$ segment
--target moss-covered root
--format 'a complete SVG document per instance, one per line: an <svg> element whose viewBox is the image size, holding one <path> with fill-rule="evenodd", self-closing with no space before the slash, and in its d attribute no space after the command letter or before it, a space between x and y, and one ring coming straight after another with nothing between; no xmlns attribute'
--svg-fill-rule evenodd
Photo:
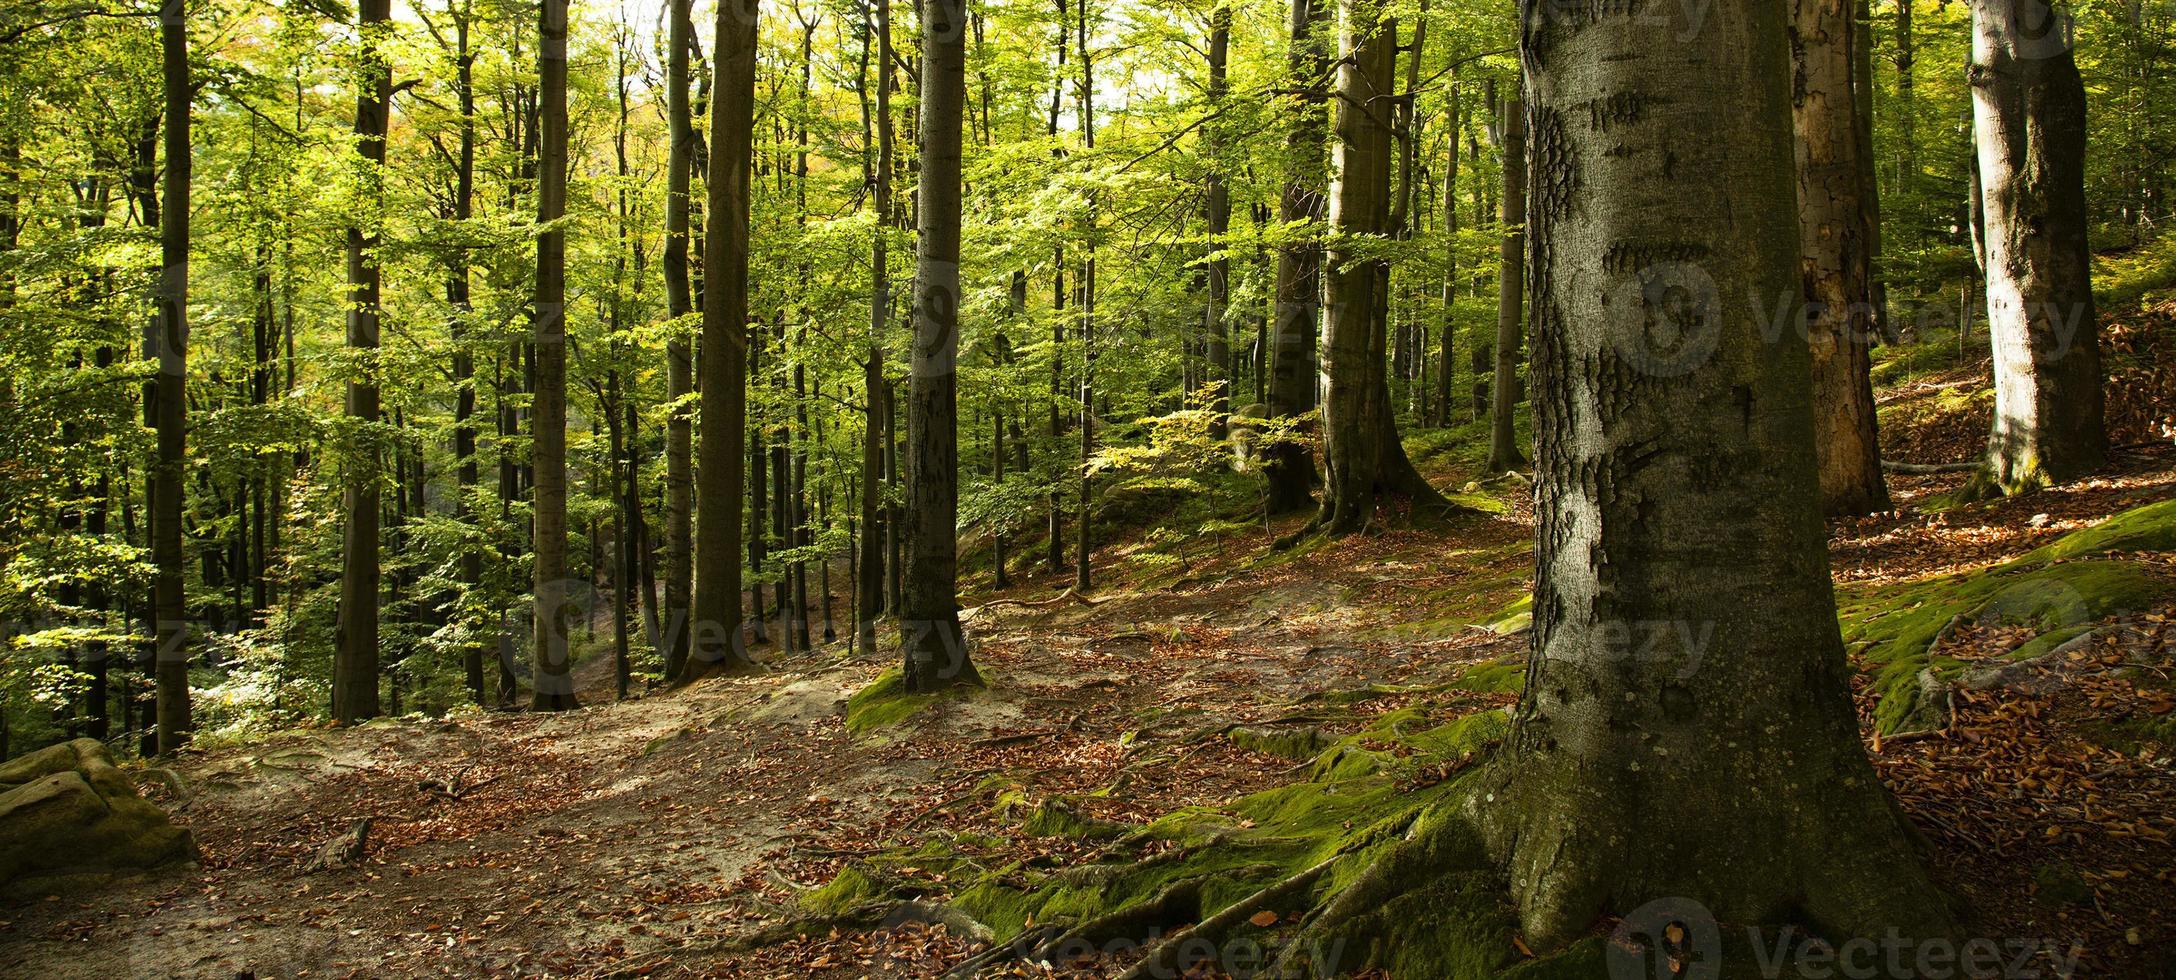
<svg viewBox="0 0 2176 980"><path fill-rule="evenodd" d="M1085 921L1039 946L1029 955L1033 962L1045 967L1064 966L1087 959L1113 940L1135 940L1143 936L1156 934L1175 925L1196 921L1201 915L1201 876L1193 876L1173 882L1148 900L1128 905Z"/></svg>
<svg viewBox="0 0 2176 980"><path fill-rule="evenodd" d="M1476 827L1453 805L1444 805L1415 822L1405 839L1386 851L1310 917L1267 975L1283 977L1330 977L1378 966L1396 976L1459 978L1495 976L1512 963L1511 919L1502 878L1489 858Z"/></svg>
<svg viewBox="0 0 2176 980"><path fill-rule="evenodd" d="M1192 966L1194 951L1218 946L1230 934L1262 912L1276 913L1306 899L1316 883L1340 858L1333 856L1297 874L1276 882L1238 901L1195 925L1180 931L1150 949L1143 959L1121 976L1119 980L1142 980L1181 975Z"/></svg>

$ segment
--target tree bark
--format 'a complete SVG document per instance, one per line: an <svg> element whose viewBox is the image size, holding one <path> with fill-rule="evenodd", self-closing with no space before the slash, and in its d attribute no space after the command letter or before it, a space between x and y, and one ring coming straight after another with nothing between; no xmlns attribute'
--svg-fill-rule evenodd
<svg viewBox="0 0 2176 980"><path fill-rule="evenodd" d="M748 228L758 7L721 3L716 16L711 140L705 249L702 351L702 413L694 606L689 659L680 677L689 681L716 671L744 671L753 667L742 634L740 542L746 437Z"/></svg>
<svg viewBox="0 0 2176 980"><path fill-rule="evenodd" d="M1527 682L1488 811L1475 813L1505 866L1527 939L1539 949L1577 941L1601 915L1623 915L1655 899L1683 897L1725 923L1814 922L1844 935L1948 936L1948 916L1862 748L1831 586L1815 484L1809 352L1794 336L1766 337L1742 297L1792 295L1797 285L1785 7L1756 0L1720 0L1697 32L1668 17L1546 18L1536 2L1527 6L1523 51L1533 105L1532 288L1537 448L1535 635Z"/></svg>
<svg viewBox="0 0 2176 980"><path fill-rule="evenodd" d="M1452 419L1454 380L1456 376L1455 343L1456 326L1455 305L1459 275L1458 255L1460 227L1457 194L1459 163L1458 146L1465 119L1454 76L1450 93L1449 123L1451 128L1448 139L1443 188L1443 207L1446 273L1441 291L1442 310L1439 367L1436 383L1437 423L1447 427Z"/></svg>
<svg viewBox="0 0 2176 980"><path fill-rule="evenodd" d="M695 311L690 269L692 165L701 139L693 129L690 101L690 52L695 42L690 0L669 0L667 83L669 146L665 244L663 261L668 310L676 325L667 343L667 396L672 404L666 427L666 564L662 648L664 677L678 678L687 658L693 582L692 557L693 511L693 417L685 403L693 393L692 352L680 322Z"/></svg>
<svg viewBox="0 0 2176 980"><path fill-rule="evenodd" d="M347 314L347 345L358 352L360 377L347 383L346 412L358 430L358 444L347 464L339 640L336 646L332 701L334 719L346 725L379 714L380 492L380 456L372 429L380 419L380 401L375 359L379 341L379 265L374 254L378 239L375 223L380 220L390 84L389 65L381 46L389 36L389 0L360 0L357 10L363 67L355 122L360 180L367 198L363 221L347 230L346 259L350 308Z"/></svg>
<svg viewBox="0 0 2176 980"><path fill-rule="evenodd" d="M1876 333L1872 286L1872 229L1865 206L1858 110L1854 81L1858 37L1852 18L1856 0L1792 0L1793 116L1796 130L1797 198L1800 218L1802 309L1797 318L1812 351L1815 443L1823 511L1833 516L1866 514L1888 509L1889 500L1881 470L1870 376L1870 348Z"/></svg>
<svg viewBox="0 0 2176 980"><path fill-rule="evenodd" d="M1060 406L1064 396L1064 358L1066 287L1066 250L1062 239L1053 247L1052 288L1051 366L1048 417L1048 434L1053 453L1061 453L1064 419ZM1053 146L1052 153L1055 160L1062 160L1066 153L1057 139L1062 109L1071 25L1066 0L1055 0L1059 29L1055 45L1055 63L1046 132ZM1046 556L1049 571L1054 574L1064 571L1063 509L1059 490L1054 480L1047 496Z"/></svg>
<svg viewBox="0 0 2176 980"><path fill-rule="evenodd" d="M2016 5L1973 0L1974 40L1970 71L1984 224L1987 307L1997 396L1988 450L1989 486L2008 494L2075 479L2103 466L2107 452L2097 319L2091 287L2084 186L2087 102L2071 46L2071 22L2067 12L2044 11L2038 19Z"/></svg>
<svg viewBox="0 0 2176 980"><path fill-rule="evenodd" d="M914 289L914 341L910 360L908 484L909 524L907 566L910 571L902 589L901 642L904 689L923 693L959 684L980 684L980 677L970 659L958 616L956 532L958 503L957 367L960 294L961 168L967 18L964 0L925 0L922 4L922 57L917 272Z"/></svg>
<svg viewBox="0 0 2176 980"><path fill-rule="evenodd" d="M1523 346L1526 201L1528 164L1525 104L1515 96L1506 102L1503 121L1503 184L1498 319L1494 348L1494 377L1491 408L1491 447L1486 467L1492 474L1518 469L1527 463L1515 436L1515 407L1522 389L1517 372Z"/></svg>
<svg viewBox="0 0 2176 980"><path fill-rule="evenodd" d="M477 456L475 362L470 334L472 313L470 258L466 248L457 244L450 255L446 295L452 312L453 368L456 391L455 421L456 491L454 504L456 519L473 528L475 521L473 499L480 477ZM453 9L455 41L456 89L461 115L452 213L455 221L464 224L473 218L476 137L473 77L474 54L470 51L471 8L465 0ZM482 631L462 648L463 673L467 688L475 704L486 704ZM457 566L458 581L472 590L482 583L481 538L464 542Z"/></svg>
<svg viewBox="0 0 2176 980"><path fill-rule="evenodd" d="M1414 468L1403 449L1391 407L1385 370L1385 324L1378 314L1385 279L1382 260L1365 257L1368 249L1388 231L1396 22L1379 0L1355 0L1340 7L1340 58L1336 93L1339 105L1333 154L1335 178L1330 197L1327 309L1322 336L1322 372L1327 382L1322 410L1326 486L1313 526L1337 535L1359 530L1371 520L1382 497L1404 496L1419 506L1441 506L1445 502Z"/></svg>
<svg viewBox="0 0 2176 980"><path fill-rule="evenodd" d="M1272 377L1269 393L1271 415L1290 420L1315 409L1317 378L1315 343L1321 315L1321 247L1311 231L1308 239L1283 246L1277 255L1276 323L1269 357ZM1291 117L1284 144L1293 169L1285 176L1278 217L1287 227L1303 223L1318 231L1322 219L1324 172L1322 152L1327 132L1327 111L1320 100L1302 96ZM1279 439L1267 448L1263 465L1267 487L1267 508L1271 514L1289 513L1311 506L1318 474L1308 444L1296 438ZM1326 51L1329 5L1321 0L1291 0L1287 75L1298 85L1321 79L1329 66Z"/></svg>
<svg viewBox="0 0 2176 980"><path fill-rule="evenodd" d="M1099 222L1095 192L1090 189L1086 207L1084 256L1079 283L1079 306L1082 359L1081 363L1077 511L1075 529L1075 590L1085 594L1092 586L1091 512L1093 481L1090 466L1096 443L1095 381L1094 374L1098 355L1096 340L1097 239ZM1075 37L1081 73L1078 95L1080 125L1085 149L1093 152L1096 142L1094 65L1090 53L1089 0L1078 0Z"/></svg>
<svg viewBox="0 0 2176 980"><path fill-rule="evenodd" d="M163 220L159 227L162 263L154 331L156 367L156 469L153 481L153 539L157 741L160 754L169 754L185 746L193 728L188 675L191 632L187 617L182 544L186 435L187 311L189 275L192 80L189 66L186 12L182 0L164 0L160 10L163 97L165 106Z"/></svg>
<svg viewBox="0 0 2176 980"><path fill-rule="evenodd" d="M1223 174L1225 148L1220 124L1214 119L1204 125L1205 151L1209 164L1204 193L1209 255L1207 266L1207 303L1205 313L1207 348L1203 383L1214 390L1205 407L1210 411L1210 438L1222 441L1228 433L1232 376L1227 310L1230 290L1230 261L1225 255L1231 215L1230 191ZM1207 97L1209 113L1221 111L1229 89L1227 62L1233 12L1228 3L1219 2L1212 11L1207 53L1208 71Z"/></svg>
<svg viewBox="0 0 2176 980"><path fill-rule="evenodd" d="M861 447L861 526L864 539L858 553L856 596L857 645L866 655L876 647L876 622L882 610L885 575L885 438L887 413L884 338L891 302L887 237L893 224L891 171L893 167L892 65L893 57L889 0L873 0L871 31L876 52L874 149L867 178L878 223L871 239L871 299L863 367L865 413Z"/></svg>
<svg viewBox="0 0 2176 980"><path fill-rule="evenodd" d="M568 0L541 0L539 63L541 124L538 160L537 223L548 228L538 238L534 305L536 385L531 408L532 465L535 475L533 502L534 598L532 710L563 711L576 706L569 648L570 611L581 599L567 569L567 515L565 241L564 230L549 227L565 214L568 159L567 80Z"/></svg>

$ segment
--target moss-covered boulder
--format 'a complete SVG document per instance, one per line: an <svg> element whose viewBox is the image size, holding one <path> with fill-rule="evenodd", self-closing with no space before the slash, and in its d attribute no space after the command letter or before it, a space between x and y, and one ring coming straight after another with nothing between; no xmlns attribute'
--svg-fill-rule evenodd
<svg viewBox="0 0 2176 980"><path fill-rule="evenodd" d="M139 796L129 778L114 766L105 746L93 739L80 739L31 753L0 766L0 887L58 875L140 870L195 859L196 849L188 830L174 826L164 811Z"/></svg>

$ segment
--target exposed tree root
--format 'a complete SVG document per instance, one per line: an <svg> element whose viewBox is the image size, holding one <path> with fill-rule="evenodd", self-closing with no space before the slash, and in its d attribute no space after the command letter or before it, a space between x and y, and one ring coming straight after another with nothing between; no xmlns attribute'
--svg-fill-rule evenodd
<svg viewBox="0 0 2176 980"><path fill-rule="evenodd" d="M1108 598L1095 598L1082 594L1077 587L1069 587L1060 594L1043 600L1026 600L1011 598L996 599L973 608L960 611L962 619L992 609L1010 606L1024 608L1045 608L1070 602L1091 607L1106 602Z"/></svg>
<svg viewBox="0 0 2176 980"><path fill-rule="evenodd" d="M1979 469L1986 464L1980 461L1932 464L1917 464L1883 459L1880 464L1883 471L1905 475L1931 475L1958 472L1967 472Z"/></svg>
<svg viewBox="0 0 2176 980"><path fill-rule="evenodd" d="M1305 895L1342 855L1337 855L1268 886L1187 928L1182 928L1151 948L1147 956L1121 976L1120 980L1137 980L1176 975L1194 964L1185 960L1195 950L1220 944L1229 934L1261 912L1276 912Z"/></svg>

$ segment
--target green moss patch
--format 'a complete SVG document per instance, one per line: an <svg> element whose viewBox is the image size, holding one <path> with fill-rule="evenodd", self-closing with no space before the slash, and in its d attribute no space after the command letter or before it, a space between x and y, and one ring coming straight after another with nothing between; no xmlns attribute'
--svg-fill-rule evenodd
<svg viewBox="0 0 2176 980"><path fill-rule="evenodd" d="M1526 658L1522 655L1467 665L1461 669L1452 686L1457 689L1479 693L1518 694L1523 690L1526 678L1527 666Z"/></svg>
<svg viewBox="0 0 2176 980"><path fill-rule="evenodd" d="M886 669L867 685L849 697L846 708L845 725L849 732L857 736L868 735L896 725L941 700L971 696L980 688L957 686L935 693L917 694L906 691L901 667L894 666Z"/></svg>
<svg viewBox="0 0 2176 980"><path fill-rule="evenodd" d="M1403 836L1420 815L1441 802L1502 735L1508 723L1500 712L1483 712L1448 721L1430 718L1427 708L1413 707L1386 716L1364 732L1340 740L1318 758L1310 779L1244 797L1219 807L1192 807L1175 811L1135 831L1127 842L1157 856L1137 862L1093 864L1026 879L1018 868L999 869L956 895L952 903L1007 938L1034 923L1071 924L1151 900L1178 882L1198 883L1201 915L1212 915L1268 885L1330 860L1336 863L1315 885L1316 894L1333 894Z"/></svg>
<svg viewBox="0 0 2176 980"><path fill-rule="evenodd" d="M1478 625L1498 635L1513 635L1531 628L1533 595L1529 592L1501 609Z"/></svg>
<svg viewBox="0 0 2176 980"><path fill-rule="evenodd" d="M2050 544L2020 557L2019 562L2041 562L2129 552L2161 552L2176 551L2176 498L2121 512L2094 526L2073 532Z"/></svg>
<svg viewBox="0 0 2176 980"><path fill-rule="evenodd" d="M1951 681L1966 664L1932 649L1952 621L2031 627L2039 635L2006 657L2019 660L2054 648L2108 616L2142 609L2176 591L2176 585L2144 564L2101 556L2129 551L2166 550L2176 542L2176 500L2126 511L2093 528L2081 530L2006 564L1898 585L1848 585L1837 590L1844 636L1872 676L1877 691L1876 726L1885 735L1938 725L1921 693L1920 675L1931 670L1938 681Z"/></svg>

